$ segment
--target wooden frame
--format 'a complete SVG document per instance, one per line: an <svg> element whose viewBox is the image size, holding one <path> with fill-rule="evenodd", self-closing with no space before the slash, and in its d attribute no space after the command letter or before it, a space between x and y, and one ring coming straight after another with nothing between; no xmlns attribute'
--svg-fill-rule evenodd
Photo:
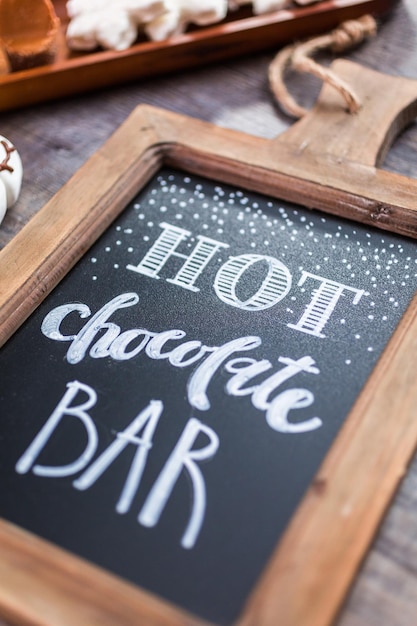
<svg viewBox="0 0 417 626"><path fill-rule="evenodd" d="M412 237L417 237L417 182L374 167L397 132L417 114L417 82L387 77L341 60L333 68L353 86L365 104L358 116L348 116L337 96L325 88L314 111L288 131L273 141L252 137L147 106L140 106L110 139L12 241L0 254L0 342L4 343L163 164L315 208ZM324 626L333 620L385 510L417 444L415 372L417 368L417 302L415 298L363 390L253 592L236 626L276 626L278 620L284 626ZM0 524L0 611L5 618L20 624L60 625L113 623L123 626L146 622L147 626L204 626L202 621L2 520Z"/></svg>

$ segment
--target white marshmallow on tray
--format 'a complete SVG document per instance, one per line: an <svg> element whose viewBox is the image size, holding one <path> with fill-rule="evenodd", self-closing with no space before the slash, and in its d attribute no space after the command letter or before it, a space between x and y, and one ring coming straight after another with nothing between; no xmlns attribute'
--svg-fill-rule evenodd
<svg viewBox="0 0 417 626"><path fill-rule="evenodd" d="M253 12L256 14L260 14L267 13L287 8L291 4L291 0L253 0Z"/></svg>
<svg viewBox="0 0 417 626"><path fill-rule="evenodd" d="M182 34L190 23L202 26L212 24L221 21L226 17L228 8L227 0L167 0L166 3L168 7L167 11L152 21L145 25L144 30L148 37L153 41L161 41L175 35Z"/></svg>
<svg viewBox="0 0 417 626"><path fill-rule="evenodd" d="M145 24L154 19L163 13L167 10L167 4L166 0L120 0L120 4L128 13L130 18L134 20L137 25Z"/></svg>
<svg viewBox="0 0 417 626"><path fill-rule="evenodd" d="M257 15L260 14L267 13L286 8L292 4L292 0L229 0L229 8L233 10L237 9L241 6L252 4L253 13ZM311 1L313 0L307 0L307 2Z"/></svg>
<svg viewBox="0 0 417 626"><path fill-rule="evenodd" d="M121 50L129 48L134 42L137 36L137 28L133 21L128 17L127 13L119 10L109 12L88 12L76 15L71 21L68 26L67 33L67 40L70 47L75 50L93 50L99 45L106 49Z"/></svg>
<svg viewBox="0 0 417 626"><path fill-rule="evenodd" d="M0 135L0 224L3 219L7 209L11 207L16 201L19 195L21 187L23 171L21 160L17 151L9 140Z"/></svg>
<svg viewBox="0 0 417 626"><path fill-rule="evenodd" d="M142 25L151 21L167 10L166 0L67 0L67 13L71 19L68 26L66 36L69 47L78 50L94 50L98 45L106 49L121 50L129 48L137 38L138 30Z"/></svg>
<svg viewBox="0 0 417 626"><path fill-rule="evenodd" d="M162 13L166 9L165 4L165 0L67 0L66 8L68 16L71 18L86 13L95 13L105 11L112 11L116 9L120 9L127 12L129 16L136 20L140 20L147 21L154 18L156 14Z"/></svg>
<svg viewBox="0 0 417 626"><path fill-rule="evenodd" d="M293 4L293 0L68 0L66 6L70 20L67 30L67 43L70 48L78 50L92 50L99 46L105 49L122 50L129 48L136 40L139 32L144 32L151 41L161 41L183 33L189 24L202 26L219 22L225 18L229 9L234 10L244 5L252 5L254 14L261 14L284 9ZM311 4L322 0L294 0L301 5Z"/></svg>

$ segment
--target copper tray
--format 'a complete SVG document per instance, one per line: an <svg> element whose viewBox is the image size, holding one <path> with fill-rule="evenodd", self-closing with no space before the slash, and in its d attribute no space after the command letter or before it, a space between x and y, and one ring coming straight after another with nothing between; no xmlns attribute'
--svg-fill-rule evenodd
<svg viewBox="0 0 417 626"><path fill-rule="evenodd" d="M0 77L0 112L149 77L177 71L260 51L276 49L290 41L326 31L347 19L352 19L368 13L380 16L386 15L398 0L327 0L305 7L299 7L254 17L248 8L233 12L227 20L213 26L190 30L185 34L160 42L139 41L126 51L100 51L84 53L73 52L68 49L65 39L65 31L68 20L65 0L54 0L54 5L61 20L61 28L57 55L54 63L28 70L11 73Z"/></svg>

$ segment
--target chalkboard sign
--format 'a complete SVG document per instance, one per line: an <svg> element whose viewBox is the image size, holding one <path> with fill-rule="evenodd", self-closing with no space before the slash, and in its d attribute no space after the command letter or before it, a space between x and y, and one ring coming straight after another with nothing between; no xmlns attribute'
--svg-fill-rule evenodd
<svg viewBox="0 0 417 626"><path fill-rule="evenodd" d="M334 559L338 532L351 532L363 519L356 497L365 488L355 481L355 472L369 472L366 457L380 454L392 429L383 422L379 434L372 431L376 420L368 405L376 386L385 399L388 376L410 323L410 311L401 323L417 288L417 250L413 240L220 181L206 168L190 166L190 152L146 170L155 137L129 157L128 134L139 125L148 132L144 117L157 115L161 123L179 129L184 119L147 109L138 112L51 203L63 212L79 197L82 184L91 184L101 200L95 204L89 196L82 206L96 206L105 216L99 221L103 234L97 239L97 221L74 218L87 235L73 248L77 228L66 227L73 240L53 244L63 260L55 266L44 248L39 254L52 270L33 272L32 300L38 302L40 289L51 292L1 349L1 512L6 537L0 543L10 546L18 527L18 546L13 547L13 557L27 558L26 567L12 565L25 587L55 594L55 624L76 623L71 609L63 601L68 581L56 580L51 572L73 572L77 588L69 591L74 602L82 598L80 613L94 609L117 623L130 624L130 610L147 623L232 625L257 614L254 624L270 624L257 608L259 595L268 602L268 579L274 580L279 593L288 550L294 560L301 558L291 533L302 540L301 523L311 527L325 520L337 529L333 540L327 526L312 531L318 546L331 545L319 562L305 551L305 570L323 576L323 562ZM118 173L118 202L107 196L112 180L102 188L93 182L108 155L113 154L111 142L121 145L135 174ZM368 502L385 469L378 467L366 483L364 497ZM37 560L26 546L44 547L48 552L47 564ZM48 205L34 221L40 237L45 216L53 216ZM299 589L277 601L294 607ZM88 580L99 595L85 599L83 587ZM112 607L100 595L114 584ZM19 237L12 243L15 260L23 253ZM397 411L396 421L409 419ZM380 517L368 512L367 521Z"/></svg>

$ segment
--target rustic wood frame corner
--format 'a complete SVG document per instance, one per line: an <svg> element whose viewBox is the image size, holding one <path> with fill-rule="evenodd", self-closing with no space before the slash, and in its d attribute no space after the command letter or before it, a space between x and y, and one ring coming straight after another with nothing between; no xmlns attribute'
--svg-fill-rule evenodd
<svg viewBox="0 0 417 626"><path fill-rule="evenodd" d="M0 344L4 343L116 218L135 195L164 164L258 192L413 237L417 236L417 182L376 168L375 164L396 132L417 114L417 85L412 81L389 79L368 70L365 77L355 64L338 62L337 70L375 98L355 119L345 113L335 95L325 89L313 114L273 141L256 138L147 106L140 106L93 157L75 175L0 254ZM417 389L414 378L417 367L417 302L414 298L316 475L250 597L236 626L276 626L278 618L281 626L326 626L333 620L417 444ZM66 626L109 623L125 626L141 623L150 626L203 626L203 621L5 521L0 521L0 613L15 623ZM337 143L332 141L332 123L338 127ZM378 89L384 89L384 98L377 104ZM362 136L360 150L356 138Z"/></svg>

